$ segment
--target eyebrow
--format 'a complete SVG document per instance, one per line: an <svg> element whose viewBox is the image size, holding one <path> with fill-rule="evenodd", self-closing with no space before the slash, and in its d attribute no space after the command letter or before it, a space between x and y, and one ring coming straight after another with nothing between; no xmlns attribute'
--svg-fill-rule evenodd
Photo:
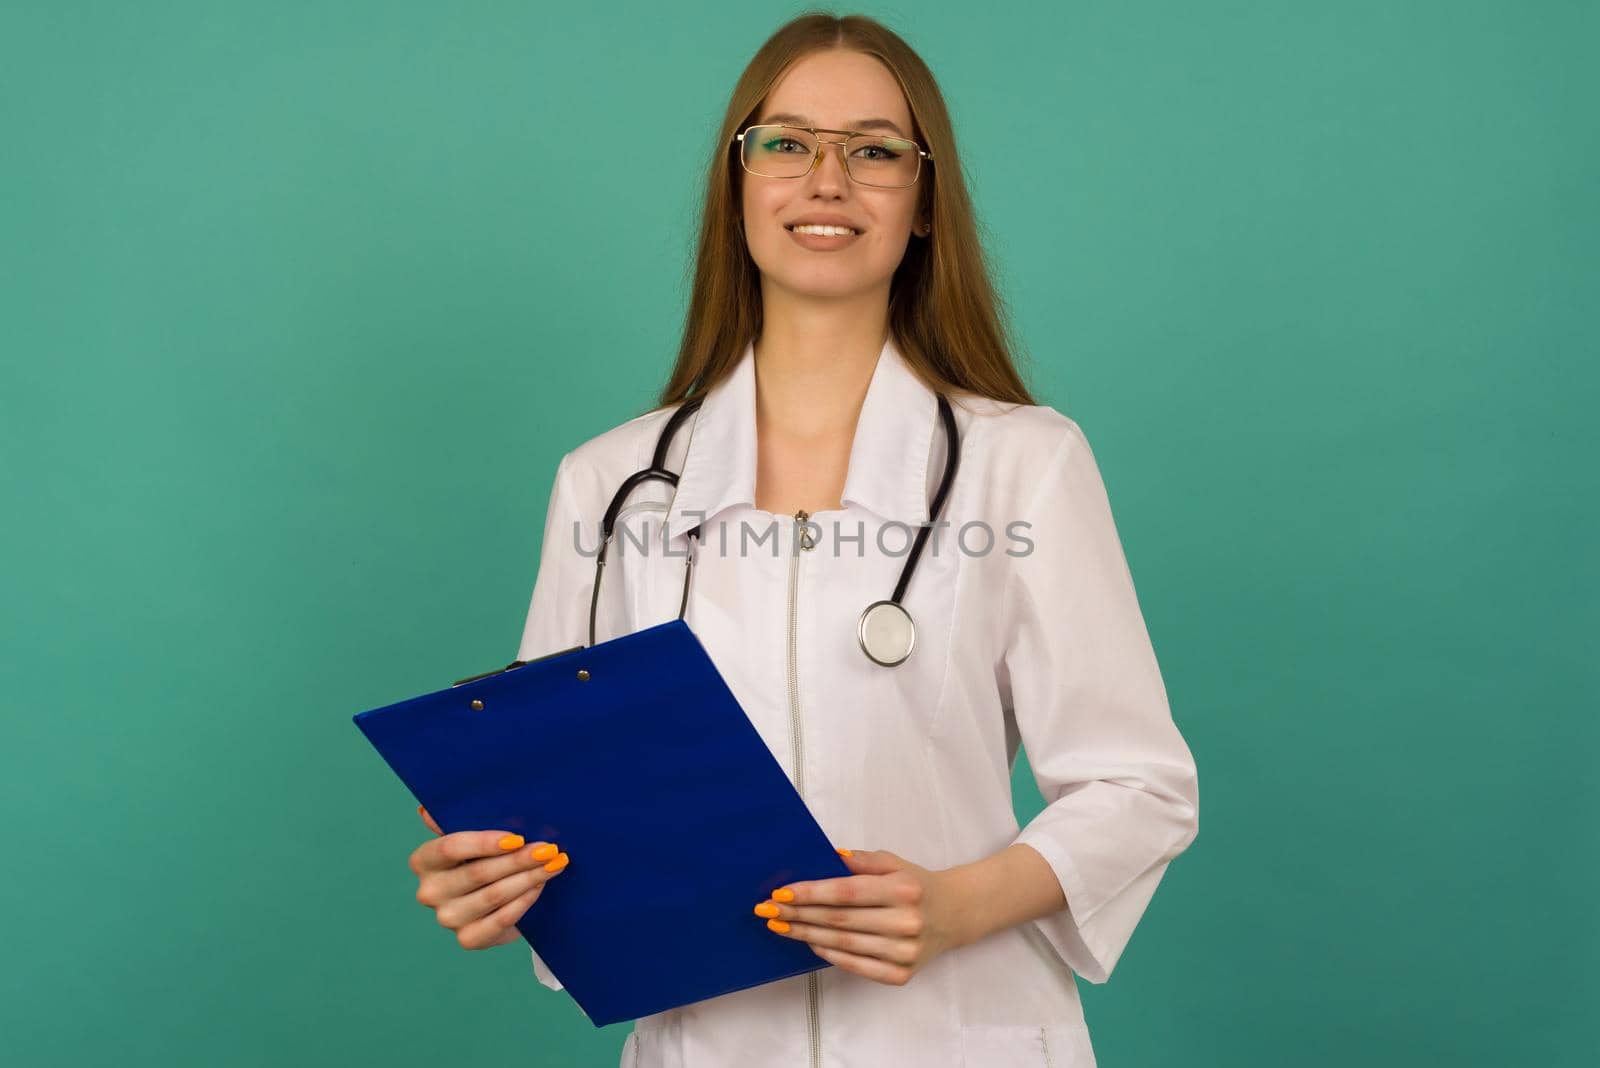
<svg viewBox="0 0 1600 1068"><path fill-rule="evenodd" d="M847 130L862 131L873 129L887 129L902 137L908 137L895 122L884 118L867 118L856 120L847 126ZM811 122L802 116L790 113L773 113L760 120L759 124L778 124L809 127Z"/></svg>

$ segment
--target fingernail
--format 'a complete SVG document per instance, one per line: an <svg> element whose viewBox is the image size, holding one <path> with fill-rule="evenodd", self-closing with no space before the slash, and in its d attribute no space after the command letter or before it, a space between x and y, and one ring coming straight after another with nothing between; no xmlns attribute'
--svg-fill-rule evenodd
<svg viewBox="0 0 1600 1068"><path fill-rule="evenodd" d="M509 851L521 847L524 843L524 838L518 834L509 834L501 838L498 844L501 849Z"/></svg>
<svg viewBox="0 0 1600 1068"><path fill-rule="evenodd" d="M795 897L794 891L787 888L780 888L772 893L771 897L775 900L780 902L789 903L794 901Z"/></svg>
<svg viewBox="0 0 1600 1068"><path fill-rule="evenodd" d="M767 923L768 928L778 933L787 933L790 929L790 924L782 920L776 919L769 919Z"/></svg>
<svg viewBox="0 0 1600 1068"><path fill-rule="evenodd" d="M531 859L538 861L548 861L557 856L560 851L556 845L548 843L542 843L531 850Z"/></svg>
<svg viewBox="0 0 1600 1068"><path fill-rule="evenodd" d="M754 906L754 912L756 915L768 918L776 918L779 914L779 910L777 905L770 901L766 901Z"/></svg>
<svg viewBox="0 0 1600 1068"><path fill-rule="evenodd" d="M852 851L846 848L840 848L836 847L836 852L845 857L849 857L853 856Z"/></svg>
<svg viewBox="0 0 1600 1068"><path fill-rule="evenodd" d="M570 858L565 852L560 852L556 857L544 865L544 870L549 873L554 873L563 870L569 862Z"/></svg>

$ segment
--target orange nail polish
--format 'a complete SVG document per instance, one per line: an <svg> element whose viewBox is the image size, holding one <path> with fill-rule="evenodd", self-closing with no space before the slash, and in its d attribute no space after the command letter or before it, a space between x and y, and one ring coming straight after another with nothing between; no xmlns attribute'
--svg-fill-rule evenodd
<svg viewBox="0 0 1600 1068"><path fill-rule="evenodd" d="M565 852L561 852L553 859L544 866L544 870L549 873L555 873L561 871L568 865L570 858Z"/></svg>
<svg viewBox="0 0 1600 1068"><path fill-rule="evenodd" d="M777 905L770 901L766 901L759 904L754 907L754 913L759 916L769 918L776 918L779 914L779 910Z"/></svg>
<svg viewBox="0 0 1600 1068"><path fill-rule="evenodd" d="M852 851L846 848L842 848L836 847L836 851L842 856L847 857L853 856Z"/></svg>
<svg viewBox="0 0 1600 1068"><path fill-rule="evenodd" d="M524 844L524 838L518 834L508 834L500 839L498 844L501 849L507 851L516 849L520 847Z"/></svg>
<svg viewBox="0 0 1600 1068"><path fill-rule="evenodd" d="M542 843L531 850L531 859L538 861L548 861L558 856L559 850L556 845L548 843Z"/></svg>
<svg viewBox="0 0 1600 1068"><path fill-rule="evenodd" d="M790 924L782 920L776 919L769 919L767 923L768 928L778 933L788 933L790 930Z"/></svg>
<svg viewBox="0 0 1600 1068"><path fill-rule="evenodd" d="M793 902L795 898L794 891L788 888L780 888L772 893L772 898L777 901L787 903Z"/></svg>

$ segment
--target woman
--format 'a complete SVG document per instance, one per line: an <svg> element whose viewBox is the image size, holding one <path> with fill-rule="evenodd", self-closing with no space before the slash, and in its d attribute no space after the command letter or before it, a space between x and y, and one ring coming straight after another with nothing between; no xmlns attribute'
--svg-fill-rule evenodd
<svg viewBox="0 0 1600 1068"><path fill-rule="evenodd" d="M1032 401L1007 356L943 101L929 70L900 38L870 19L807 14L782 27L758 52L736 87L710 173L692 302L677 364L656 408L588 441L561 458L545 524L543 552L518 657L523 660L588 642L598 524L620 482L648 463L670 416L692 403L667 455L679 484L645 483L620 514L595 612L598 641L683 615L854 874L795 884L752 906L752 922L806 944L831 967L639 1019L623 1050L624 1065L754 1068L761 1065L1091 1065L1095 1062L1072 973L1105 982L1170 861L1196 837L1198 800L1195 764L1173 721L1097 466L1076 422ZM485 830L434 838L412 855L421 899L468 949L516 940L514 924L568 861L556 845ZM916 625L909 652L894 611L862 629L862 608L894 592L915 530L935 518L901 601ZM1008 786L1020 739L1049 806L1019 831ZM940 394L954 417L958 463L941 493L951 451ZM532 965L545 986L561 988L535 952ZM717 844L685 841L687 864ZM685 554L695 556L687 596Z"/></svg>

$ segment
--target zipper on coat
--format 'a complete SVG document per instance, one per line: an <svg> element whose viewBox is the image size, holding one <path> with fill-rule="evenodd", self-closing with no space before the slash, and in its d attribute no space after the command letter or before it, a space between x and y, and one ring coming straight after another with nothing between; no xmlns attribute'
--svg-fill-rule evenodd
<svg viewBox="0 0 1600 1068"><path fill-rule="evenodd" d="M795 515L795 550L791 551L788 587L788 627L787 660L788 694L791 719L791 738L794 757L795 784L797 792L804 796L804 757L798 689L797 634L797 597L800 551L813 549L815 542L805 524L809 518L807 511L799 510ZM821 1068L820 1005L820 983L818 971L807 972L806 1005L811 1068Z"/></svg>

